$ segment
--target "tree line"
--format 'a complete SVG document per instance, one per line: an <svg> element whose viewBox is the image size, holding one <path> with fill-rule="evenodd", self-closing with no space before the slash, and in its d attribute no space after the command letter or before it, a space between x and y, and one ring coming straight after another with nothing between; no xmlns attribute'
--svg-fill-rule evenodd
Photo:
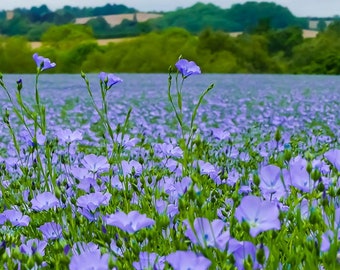
<svg viewBox="0 0 340 270"><path fill-rule="evenodd" d="M136 20L123 20L121 24L112 27L102 16L113 14L134 13L139 12L135 9L121 5L106 5L102 7L90 8L81 8L66 6L53 12L45 5L28 9L15 9L13 18L7 21L5 12L0 12L0 34L8 36L21 35L32 41L39 41L44 33L52 26L73 23L76 18L96 16L85 24L92 28L93 33L95 38L108 38L132 36L137 36L155 31L159 31L164 30L170 27L178 27L186 29L190 33L197 35L206 28L228 32L248 32L253 31L254 26L261 20L267 20L271 28L276 29L281 29L290 26L296 26L302 28L308 28L308 22L306 18L299 18L294 16L289 9L271 2L247 2L243 4L236 4L227 9L223 9L213 4L208 4L198 3L188 8L184 8L162 13L163 16L143 22L139 22Z"/></svg>
<svg viewBox="0 0 340 270"><path fill-rule="evenodd" d="M118 73L124 72L157 73L166 73L170 64L175 63L179 56L196 61L204 73L273 73L280 74L285 73L302 74L340 74L340 68L340 21L336 21L331 24L315 38L303 39L301 28L292 26L281 29L275 29L263 26L263 22L258 23L256 27L250 32L234 37L223 31L206 28L196 36L182 28L169 28L165 30L150 33L118 43L111 43L105 46L98 45L92 30L89 26L72 24L52 27L42 36L42 46L34 51L25 37L0 37L0 73L35 73L35 68L32 59L32 53L37 52L57 63L57 67L47 72L64 73L79 73L83 71L87 73L104 71Z"/></svg>

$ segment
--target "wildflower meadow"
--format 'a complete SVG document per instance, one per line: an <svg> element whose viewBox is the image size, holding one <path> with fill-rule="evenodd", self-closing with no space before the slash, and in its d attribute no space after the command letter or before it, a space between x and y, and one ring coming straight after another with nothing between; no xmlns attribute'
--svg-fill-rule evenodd
<svg viewBox="0 0 340 270"><path fill-rule="evenodd" d="M167 90L163 91L168 100L165 110L155 106L147 123L142 115L135 123L131 119L135 104L121 108L125 114L115 115L115 103L110 101L110 93L126 82L117 75L101 71L95 83L83 72L78 79L82 81L87 104L78 104L80 110L69 115L66 109L76 105L61 99L53 101L62 105L59 117L49 117L57 108L42 96L39 82L44 73L57 65L49 59L34 53L33 60L37 66L32 95L28 98L24 91L25 80L17 79L15 90L7 87L4 74L0 76L3 99L0 146L0 264L3 269L194 269L340 269L339 237L340 219L339 190L340 160L339 134L338 102L327 96L322 97L333 104L325 102L322 108L312 108L311 90L306 89L298 95L259 100L250 96L240 97L244 105L226 109L222 97L216 97L207 104L207 98L214 93L214 84L206 85L197 96L188 98L191 81L201 74L201 69L195 62L180 58L168 71ZM93 83L99 84L99 92L92 89ZM152 96L146 98L151 104Z"/></svg>

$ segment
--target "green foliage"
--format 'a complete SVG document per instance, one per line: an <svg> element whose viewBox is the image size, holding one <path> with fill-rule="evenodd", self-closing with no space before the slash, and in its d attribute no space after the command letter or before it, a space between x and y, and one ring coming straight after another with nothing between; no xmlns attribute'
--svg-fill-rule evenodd
<svg viewBox="0 0 340 270"><path fill-rule="evenodd" d="M269 19L271 27L276 29L283 28L294 25L297 25L301 27L307 27L307 21L305 20L298 19L286 8L271 2L247 2L243 4L235 4L227 11L227 15L229 19L239 24L240 28L233 30L236 31L244 31L245 29L252 30L255 25L262 19Z"/></svg>
<svg viewBox="0 0 340 270"><path fill-rule="evenodd" d="M99 72L104 70L108 72L139 72L144 73L167 72L169 63L175 62L179 55L193 60L201 66L203 72L222 73L296 73L319 74L340 74L340 58L338 54L340 47L340 22L334 22L315 38L303 39L301 27L289 27L282 29L275 29L267 26L268 20L261 20L256 31L233 37L226 32L209 28L204 29L197 36L182 28L169 28L163 31L156 31L123 41L100 47L95 40L92 28L88 25L72 25L52 26L46 23L40 25L48 30L42 35L42 46L34 51L30 49L27 39L15 37L11 38L1 37L0 42L0 55L2 60L0 64L0 71L9 73L32 72L31 58L35 51L58 63L57 67L48 72L57 73L78 73L82 70L88 72ZM101 17L90 22L96 30L100 31L101 25L108 27ZM41 34L43 30L36 32L32 29L29 33L30 38L34 39Z"/></svg>
<svg viewBox="0 0 340 270"><path fill-rule="evenodd" d="M99 49L99 47L97 43L93 41L85 41L80 43L79 43L66 53L62 54L60 69L64 73L73 73L75 72L80 73L82 69L82 64L86 59L88 55Z"/></svg>
<svg viewBox="0 0 340 270"><path fill-rule="evenodd" d="M43 43L60 49L65 49L70 48L74 46L79 42L86 40L94 39L92 30L89 26L82 25L66 24L68 25L56 26L52 26L43 34L41 39Z"/></svg>
<svg viewBox="0 0 340 270"><path fill-rule="evenodd" d="M281 51L283 52L285 56L290 57L292 54L292 50L294 47L303 43L303 36L302 29L297 27L286 27L288 28L277 30L279 31L271 31L268 33L269 47L269 51L271 54L280 52Z"/></svg>
<svg viewBox="0 0 340 270"><path fill-rule="evenodd" d="M231 30L226 27L232 23L228 20L226 15L226 11L212 4L198 3L189 8L177 10L173 12L166 13L163 17L152 20L152 24L155 28L160 29L164 29L170 26L174 26L181 27L186 29L192 33L198 33L208 26L215 30Z"/></svg>
<svg viewBox="0 0 340 270"><path fill-rule="evenodd" d="M25 35L30 29L30 24L28 19L20 16L21 15L16 15L10 20L4 20L0 27L0 30L2 34L10 36L17 35Z"/></svg>
<svg viewBox="0 0 340 270"><path fill-rule="evenodd" d="M92 8L93 7L86 7L82 8L67 6L65 6L61 9L56 11L58 12L63 11L61 12L66 12L70 14L75 17L82 17L99 16L115 14L118 14L133 13L137 11L136 9L127 7L127 6L120 4L106 4L105 6Z"/></svg>
<svg viewBox="0 0 340 270"><path fill-rule="evenodd" d="M31 72L35 71L34 65L32 65L32 54L29 43L25 38L21 37L16 37L6 38L0 37L0 68L1 72L8 73L16 73Z"/></svg>
<svg viewBox="0 0 340 270"><path fill-rule="evenodd" d="M36 40L41 37L43 29L40 24L48 23L58 25L71 24L75 18L97 16L86 24L91 27L96 38L110 38L119 37L136 36L158 30L164 30L170 27L181 27L193 34L198 34L208 26L213 30L218 30L229 32L247 31L248 32L255 31L254 26L258 28L261 26L261 22L267 22L267 26L276 29L291 26L297 26L308 29L307 20L293 16L288 9L276 4L264 2L259 3L255 2L246 2L248 3L235 5L228 9L223 9L212 4L208 4L198 3L188 8L164 13L162 17L149 20L145 22L138 22L135 20L124 20L121 24L111 27L100 16L115 14L134 13L139 11L122 5L108 4L102 7L90 8L80 8L67 6L54 12L49 10L46 5L29 9L14 9L15 18L7 21L5 18L5 13L0 14L0 32L7 35L24 35L31 40Z"/></svg>
<svg viewBox="0 0 340 270"><path fill-rule="evenodd" d="M45 22L41 24L33 28L32 28L27 32L26 36L28 40L33 41L40 41L42 36L53 24L46 22Z"/></svg>
<svg viewBox="0 0 340 270"><path fill-rule="evenodd" d="M107 21L102 17L98 17L88 21L86 24L87 25L92 28L93 32L95 38L106 38L110 36L109 33L111 28Z"/></svg>
<svg viewBox="0 0 340 270"><path fill-rule="evenodd" d="M303 43L293 49L292 68L295 72L299 73L320 74L340 74L340 70L339 59L338 53L340 49L340 22L336 21L328 26L328 28L317 36L317 38L304 41Z"/></svg>

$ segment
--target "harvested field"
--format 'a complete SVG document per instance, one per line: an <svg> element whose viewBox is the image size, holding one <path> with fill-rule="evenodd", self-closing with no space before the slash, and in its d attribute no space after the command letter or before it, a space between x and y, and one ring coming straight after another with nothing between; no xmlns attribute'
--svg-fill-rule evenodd
<svg viewBox="0 0 340 270"><path fill-rule="evenodd" d="M133 20L135 19L139 22L143 22L148 20L150 19L157 18L163 16L162 14L152 13L129 13L131 14L126 14L108 15L102 16L108 23L111 27L114 26L118 25L125 19L129 20ZM97 17L85 17L83 18L77 18L75 22L77 24L84 24L88 22L90 20L95 18Z"/></svg>

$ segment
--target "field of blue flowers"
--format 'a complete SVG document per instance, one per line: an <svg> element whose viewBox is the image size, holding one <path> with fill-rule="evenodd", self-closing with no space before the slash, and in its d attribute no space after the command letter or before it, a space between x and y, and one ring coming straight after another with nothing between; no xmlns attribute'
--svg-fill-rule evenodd
<svg viewBox="0 0 340 270"><path fill-rule="evenodd" d="M208 85L193 98L188 81L202 73L195 62L180 58L169 70L167 94L168 103L157 107L157 101L147 100L152 109L141 106L138 121L131 121L135 106L126 107L110 102L109 96L117 86L126 82L115 74L99 73L99 91L92 90L92 84L85 73L81 74L88 102L79 102L82 97L66 100L54 100L54 105L40 94L45 90L39 88L39 80L45 71L57 65L46 58L34 53L33 58L37 66L34 91L29 99L23 91L24 80L18 79L15 89L8 89L2 74L0 82L5 99L2 109L0 148L0 261L4 269L248 269L340 269L339 238L340 218L339 195L340 148L338 139L340 122L338 94L329 90L327 95L314 95L313 89L297 89L294 94L281 92L280 96L268 96L265 91L237 97L238 102L226 109L222 96L207 97L214 94L214 84ZM55 104L60 104L57 115Z"/></svg>

